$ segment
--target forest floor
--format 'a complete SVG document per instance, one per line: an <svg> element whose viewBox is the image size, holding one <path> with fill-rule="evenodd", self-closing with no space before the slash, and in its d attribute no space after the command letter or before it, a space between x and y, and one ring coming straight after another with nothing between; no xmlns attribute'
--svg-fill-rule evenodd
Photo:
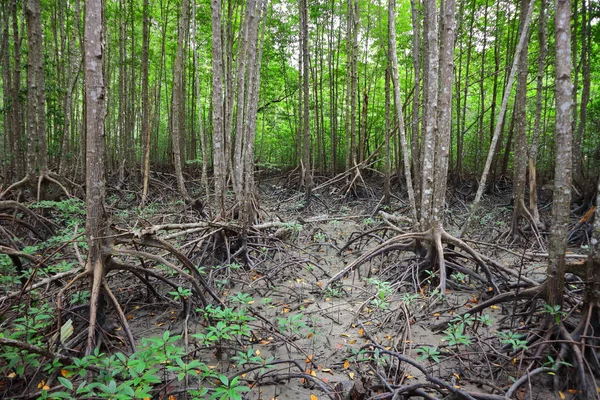
<svg viewBox="0 0 600 400"><path fill-rule="evenodd" d="M449 271L448 290L444 297L439 293L437 272L423 264L423 256L411 251L392 251L377 255L346 275L342 280L328 285L328 279L354 260L400 232L412 232L412 225L386 222L379 212L408 217L407 203L395 196L389 206L380 206L380 182L373 182L348 195L344 183L330 184L316 194L309 209L304 209L303 194L295 190L285 177L270 177L260 181L260 214L264 222L280 222L275 228L257 231L247 239L253 265L249 267L235 256L236 242L232 241L227 252L205 238L206 231L171 237L171 242L199 267L224 304L248 317L246 333L237 335L233 330L210 343L208 318L199 306L183 307L170 286L154 281L154 294L135 277L118 271L108 277L139 346L144 338L162 338L165 331L188 338L185 348L190 358L200 360L212 370L229 377L239 376L251 390L244 395L249 399L344 399L425 398L447 398L448 388L440 386L438 379L462 393L470 393L476 398L501 398L521 376L556 354L534 355L524 339L545 316L542 300L512 301L490 307L474 316L463 313L491 297L489 285L455 269ZM516 273L516 277L496 270L494 275L503 292L527 286L520 278L543 282L546 265L545 251L531 233L513 242L501 238L511 224L510 187L504 187L486 200L467 237L477 251ZM176 199L165 184L145 210L135 209L137 191L117 191L110 194L107 207L116 230L133 230L152 225L191 223L201 219ZM521 385L511 398L523 399L571 398L577 394L568 390L570 375L563 369L559 374L539 374ZM452 190L446 213L446 230L455 236L469 212L467 206L473 194L466 185ZM126 339L115 315L109 313L105 327L114 326L105 347L120 350ZM448 248L448 257L456 265L476 272L478 266L458 250ZM176 393L183 399L182 384L172 377L164 381L157 398ZM185 279L155 263L146 266L166 273L183 288L189 287ZM542 219L549 220L548 194L541 194ZM212 317L233 325L235 317L218 317L213 312ZM447 329L434 329L436 323L453 320ZM585 253L578 244L574 243L571 253ZM45 292L52 297L61 287ZM569 318L577 318L575 306Z"/></svg>

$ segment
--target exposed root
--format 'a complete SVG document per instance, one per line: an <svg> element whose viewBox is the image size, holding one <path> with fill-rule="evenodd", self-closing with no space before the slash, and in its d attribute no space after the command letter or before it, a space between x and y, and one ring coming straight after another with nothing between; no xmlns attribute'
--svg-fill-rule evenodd
<svg viewBox="0 0 600 400"><path fill-rule="evenodd" d="M414 250L416 246L415 242L420 242L425 241L431 244L429 253L427 256L431 263L436 263L440 273L440 293L446 293L446 268L443 244L444 242L457 247L466 252L477 264L484 271L487 281L485 283L489 284L493 289L496 294L500 293L489 268L483 259L481 255L460 239L454 237L445 232L440 226L420 233L408 233L398 235L382 243L369 252L362 255L343 269L334 275L327 283L327 287L371 259L377 256L391 251L400 250Z"/></svg>

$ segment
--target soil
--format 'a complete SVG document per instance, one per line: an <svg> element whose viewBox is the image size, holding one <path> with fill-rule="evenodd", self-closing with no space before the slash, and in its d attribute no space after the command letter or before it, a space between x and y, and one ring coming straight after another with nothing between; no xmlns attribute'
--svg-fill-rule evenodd
<svg viewBox="0 0 600 400"><path fill-rule="evenodd" d="M328 279L358 257L397 233L377 213L382 209L393 215L408 216L408 206L402 198L395 197L389 206L381 207L377 181L359 197L347 197L343 187L330 186L316 195L309 210L303 209L303 194L288 186L282 178L268 178L260 183L260 214L265 222L278 221L288 224L283 235L277 234L277 229L265 230L249 241L254 264L249 266L240 258L212 259L198 242L199 234L190 233L170 240L198 266L205 269L208 281L226 304L246 308L255 319L251 324L251 336L216 348L207 348L191 338L189 354L230 377L243 370L231 358L238 351L250 349L265 360L281 361L271 367L248 372L241 376L252 388L247 399L384 398L395 388L422 383L424 392L441 399L446 391L428 381L423 371L467 392L500 395L493 387L505 391L533 365L530 355L501 343L498 332L529 333L541 320L540 302L512 302L492 307L479 314L480 322L468 321L462 334L467 342L460 344L449 343L448 333L433 331L432 326L461 314L490 297L488 284L451 269L445 301L436 293L437 281L436 271L423 266L424 256L411 251L393 251L375 257L348 274L340 282L327 287ZM179 302L167 301L170 287L156 282L154 289L165 297L156 300L133 276L119 272L108 277L110 286L114 288L135 338L161 337L167 329L173 334L206 332L207 322L196 304L186 315ZM525 277L541 282L544 278L545 258L531 255L545 252L532 236L515 243L497 242L497 238L509 228L512 209L494 204L509 204L509 190L499 195L489 197L468 236L477 251ZM129 210L135 199L116 193L109 204L113 224L124 229L139 229L140 225L189 222L200 218L179 202L163 199L151 205L143 216ZM517 399L549 399L558 396L551 375L538 375L515 393ZM448 203L446 231L456 235L468 212L469 193L455 191ZM453 262L477 272L477 265L462 253L447 248ZM502 289L511 291L522 282L499 273L494 273ZM377 346L413 360L422 370L388 355L375 353ZM248 294L244 305L232 303L231 295ZM396 228L410 233L413 227L396 223ZM126 343L121 328L115 328L114 334ZM118 326L116 316L109 315L108 325ZM426 349L437 350L437 356L424 357ZM574 398L563 385L559 388L566 398ZM564 384L570 377L562 370L559 382ZM173 387L169 385L159 395L163 399ZM185 280L174 275L174 280L185 287ZM542 216L547 219L548 210L542 207Z"/></svg>

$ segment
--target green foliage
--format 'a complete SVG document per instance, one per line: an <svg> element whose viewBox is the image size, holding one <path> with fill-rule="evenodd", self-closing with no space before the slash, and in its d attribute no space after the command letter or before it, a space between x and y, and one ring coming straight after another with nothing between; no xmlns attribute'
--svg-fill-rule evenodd
<svg viewBox="0 0 600 400"><path fill-rule="evenodd" d="M418 361L422 361L428 359L438 363L440 362L440 353L437 347L435 346L422 346L418 348L417 347L416 352L421 355L418 357Z"/></svg>
<svg viewBox="0 0 600 400"><path fill-rule="evenodd" d="M176 291L167 292L176 300L185 300L192 295L192 293L191 289L187 288L178 287Z"/></svg>
<svg viewBox="0 0 600 400"><path fill-rule="evenodd" d="M457 323L451 323L447 329L443 331L445 335L442 340L447 342L449 346L453 346L466 345L467 346L471 344L471 338L465 331L466 325L462 321Z"/></svg>
<svg viewBox="0 0 600 400"><path fill-rule="evenodd" d="M285 317L278 317L277 320L278 325L282 330L282 331L286 332L291 335L300 335L302 329L307 328L307 326L304 320L304 315L300 313L298 314L289 314Z"/></svg>
<svg viewBox="0 0 600 400"><path fill-rule="evenodd" d="M497 333L497 334L503 344L511 345L513 350L517 351L518 350L527 350L528 348L527 341L521 339L526 336L523 334L518 334L513 331L501 331Z"/></svg>
<svg viewBox="0 0 600 400"><path fill-rule="evenodd" d="M544 308L543 313L551 315L554 319L554 320L557 325L560 324L562 318L568 314L566 312L561 310L561 306L560 305L556 305L552 306L548 304L544 304L543 306Z"/></svg>

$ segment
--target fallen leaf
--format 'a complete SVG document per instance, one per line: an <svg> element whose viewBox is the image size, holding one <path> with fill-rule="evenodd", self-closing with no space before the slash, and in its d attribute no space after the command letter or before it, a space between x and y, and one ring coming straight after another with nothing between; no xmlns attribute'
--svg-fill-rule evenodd
<svg viewBox="0 0 600 400"><path fill-rule="evenodd" d="M350 344L355 344L356 343L356 339L353 339L348 342Z"/></svg>
<svg viewBox="0 0 600 400"><path fill-rule="evenodd" d="M318 397L316 395L312 394L311 393L310 398L312 400L318 400Z"/></svg>
<svg viewBox="0 0 600 400"><path fill-rule="evenodd" d="M320 280L318 283L317 281L317 286L320 287L324 286L323 285L323 284Z"/></svg>
<svg viewBox="0 0 600 400"><path fill-rule="evenodd" d="M343 365L344 370L345 369L348 369L350 365L350 364L349 360L346 360Z"/></svg>
<svg viewBox="0 0 600 400"><path fill-rule="evenodd" d="M66 369L61 369L60 372L61 376L66 377L70 376L69 375L69 371L65 370Z"/></svg>
<svg viewBox="0 0 600 400"><path fill-rule="evenodd" d="M349 372L349 378L352 380L354 380L355 374L354 372Z"/></svg>
<svg viewBox="0 0 600 400"><path fill-rule="evenodd" d="M363 336L364 332L364 329L362 328L360 328L358 332L359 334L359 336Z"/></svg>
<svg viewBox="0 0 600 400"><path fill-rule="evenodd" d="M314 355L312 355L312 354L308 356L305 360L306 363L311 363L312 359L313 359Z"/></svg>
<svg viewBox="0 0 600 400"><path fill-rule="evenodd" d="M561 400L564 400L566 397L563 392L559 391L558 393Z"/></svg>
<svg viewBox="0 0 600 400"><path fill-rule="evenodd" d="M313 337L314 333L312 332L308 334L307 337L309 339Z"/></svg>

